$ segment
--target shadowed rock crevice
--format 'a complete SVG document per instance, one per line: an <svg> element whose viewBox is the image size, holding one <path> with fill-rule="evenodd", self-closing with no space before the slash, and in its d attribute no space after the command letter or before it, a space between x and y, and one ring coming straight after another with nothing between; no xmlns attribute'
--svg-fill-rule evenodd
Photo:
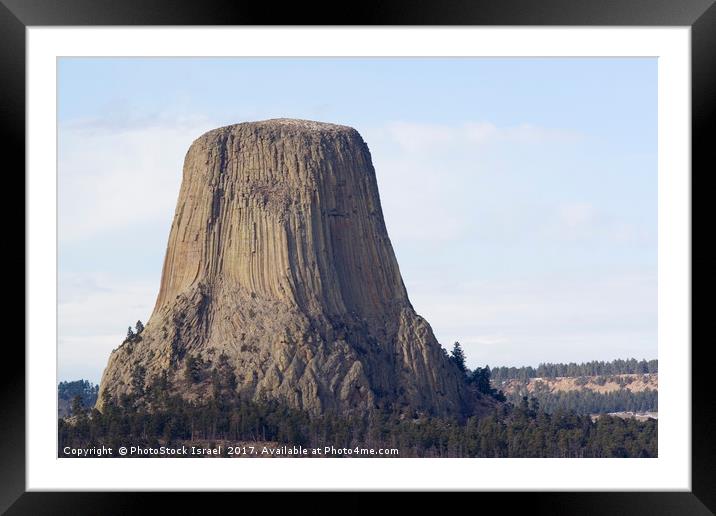
<svg viewBox="0 0 716 516"><path fill-rule="evenodd" d="M191 400L211 396L211 375L184 375L188 359L209 369L216 368L221 355L236 372L238 394L254 399L277 398L292 406L317 414L329 411L344 413L366 412L378 407L395 409L408 414L455 416L478 410L483 401L468 393L461 373L438 344L428 323L415 313L408 298L384 222L375 175L368 148L357 131L349 127L307 121L280 119L226 126L204 134L191 145L184 162L183 178L168 244L157 302L139 344L121 346L112 353L102 379L98 404L101 409L104 391L115 397L132 393L132 371L143 366L147 385L156 377L166 374L170 390Z"/></svg>

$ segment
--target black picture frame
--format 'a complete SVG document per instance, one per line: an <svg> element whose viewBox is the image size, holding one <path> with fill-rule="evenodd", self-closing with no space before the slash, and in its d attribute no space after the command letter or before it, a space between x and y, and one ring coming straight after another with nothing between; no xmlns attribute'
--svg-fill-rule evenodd
<svg viewBox="0 0 716 516"><path fill-rule="evenodd" d="M702 272L698 283L692 281L692 295L714 291L714 255L706 256L693 237L695 228L709 220L705 199L695 202L711 192L706 183L716 162L716 146L712 141L716 107L716 0L407 0L330 6L297 2L279 7L268 2L205 0L199 2L160 0L0 0L0 144L5 164L5 177L21 181L25 167L25 28L33 26L148 25L378 25L691 26L692 150L692 276L698 271ZM533 513L564 514L710 514L716 511L716 441L709 433L716 422L709 380L713 367L707 357L710 342L692 338L692 492L480 493L511 511L521 506ZM51 493L25 492L25 355L13 339L5 338L4 363L12 366L3 368L0 413L0 510L12 514L132 514L145 512L155 495L132 493ZM208 510L207 503L177 492L161 502L176 507L162 509L183 513ZM344 512L367 512L375 505L354 493L354 502L343 503ZM703 327L708 305L692 302L692 335L696 327L697 314ZM27 258L24 251L12 253L9 270L20 269L20 253L26 268ZM424 504L422 495L415 493L402 509ZM297 504L271 494L271 506L278 510L283 503ZM331 504L322 504L311 511L332 510ZM234 496L212 493L213 500ZM243 507L247 507L246 494L241 494Z"/></svg>

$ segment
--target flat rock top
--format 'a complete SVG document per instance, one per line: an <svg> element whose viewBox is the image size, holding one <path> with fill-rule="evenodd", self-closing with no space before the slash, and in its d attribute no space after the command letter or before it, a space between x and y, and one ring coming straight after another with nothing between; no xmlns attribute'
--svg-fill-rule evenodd
<svg viewBox="0 0 716 516"><path fill-rule="evenodd" d="M330 123L308 120L284 118L277 118L260 121L245 122L226 126L214 129L201 136L204 137L230 132L237 132L241 130L254 130L258 131L265 130L271 131L276 130L286 130L297 133L349 133L358 134L354 128L348 126Z"/></svg>
<svg viewBox="0 0 716 516"><path fill-rule="evenodd" d="M308 120L284 118L279 118L260 121L244 123L249 126L254 125L258 126L279 127L288 127L312 131L353 131L354 129L348 126L330 123Z"/></svg>

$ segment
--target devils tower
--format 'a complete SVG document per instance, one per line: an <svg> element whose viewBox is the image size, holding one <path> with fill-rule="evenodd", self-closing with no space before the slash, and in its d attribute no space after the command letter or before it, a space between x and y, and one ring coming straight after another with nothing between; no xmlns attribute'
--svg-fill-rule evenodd
<svg viewBox="0 0 716 516"><path fill-rule="evenodd" d="M455 416L475 408L459 368L447 357L428 324L411 306L387 232L369 149L357 131L351 127L300 120L279 119L233 125L213 130L195 140L186 154L181 187L167 247L158 297L152 314L138 340L126 341L112 352L100 383L99 409L106 393L113 397L134 393L138 398L152 380L163 375L168 390L191 401L210 397L219 372L232 371L235 379L230 388L238 395L255 400L270 398L314 414L330 411L346 414L386 408L412 414Z"/></svg>

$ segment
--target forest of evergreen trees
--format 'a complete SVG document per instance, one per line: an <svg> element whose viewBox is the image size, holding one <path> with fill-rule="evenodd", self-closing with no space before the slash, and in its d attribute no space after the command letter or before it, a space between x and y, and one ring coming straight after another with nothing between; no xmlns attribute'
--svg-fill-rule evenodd
<svg viewBox="0 0 716 516"><path fill-rule="evenodd" d="M330 414L314 417L271 400L259 403L237 397L232 373L227 369L215 372L212 379L213 393L211 399L200 403L193 403L169 394L165 377L158 378L142 392L146 403L138 403L139 395L124 394L120 399L105 398L103 412L74 403L73 417L59 420L59 456L65 456L65 447L81 448L107 446L116 454L119 446L169 446L190 443L214 444L220 443L273 442L282 445L388 448L398 448L400 457L657 457L657 421L642 422L604 416L593 422L589 416L558 408L551 414L541 408L538 400L523 398L514 403L497 403L493 413L479 418L472 416L462 421L433 418L406 419L395 413L379 411L360 417L346 417ZM474 371L463 368L470 387L501 402L504 395L490 386L490 368L479 368ZM450 357L464 365L464 355L457 345Z"/></svg>
<svg viewBox="0 0 716 516"><path fill-rule="evenodd" d="M85 408L94 406L97 399L98 391L98 386L86 380L78 380L70 382L64 381L59 383L58 388L58 416L62 417L70 415L73 406L77 405Z"/></svg>
<svg viewBox="0 0 716 516"><path fill-rule="evenodd" d="M654 390L648 390L640 392L632 392L626 389L605 393L601 393L586 389L583 390L549 392L539 391L531 392L530 397L536 399L541 409L548 413L553 413L559 410L568 410L584 415L626 411L635 412L658 412L658 392ZM513 403L519 403L523 396L522 392L515 392L507 396L507 400Z"/></svg>
<svg viewBox="0 0 716 516"><path fill-rule="evenodd" d="M232 369L222 362L212 373L212 396L203 402L191 402L169 393L166 375L155 378L151 385L145 386L143 373L138 375L133 394L123 394L119 400L105 396L103 413L83 401L83 392L96 393L96 387L85 381L60 383L60 390L64 395L73 394L72 417L58 419L59 456L66 456L65 448L110 447L116 457L119 446L143 446L155 448L190 443L205 445L271 442L280 445L315 447L333 446L337 447L398 448L400 457L657 457L657 422L604 416L592 422L588 412L608 412L622 400L617 397L600 405L600 410L584 410L585 405L596 401L586 401L584 393L565 393L565 398L533 397L513 397L507 401L503 393L493 387L490 373L501 369L480 368L470 371L465 365L465 356L458 342L449 356L465 374L468 387L480 395L496 399L494 412L480 417L466 417L462 421L424 417L412 419L383 409L357 418L328 414L318 417L285 406L274 400L258 402L242 398L236 391L236 379ZM186 369L185 382L196 382L190 363ZM629 361L614 361L615 367L640 368ZM555 371L571 366L544 364ZM643 406L652 402L645 393Z"/></svg>
<svg viewBox="0 0 716 516"><path fill-rule="evenodd" d="M532 378L547 378L631 374L658 373L658 360L633 359L617 359L610 362L600 361L594 361L578 364L573 362L565 364L561 363L541 363L535 368L531 366L521 367L495 367L490 370L492 381L497 382L511 379L526 380Z"/></svg>
<svg viewBox="0 0 716 516"><path fill-rule="evenodd" d="M551 414L541 410L535 400L522 399L519 404L500 404L492 414L481 418L471 417L463 422L434 418L407 420L388 413L378 413L358 418L348 418L331 415L316 417L285 407L274 401L261 403L218 396L204 403L193 404L176 397L163 396L155 399L153 411L134 406L130 398L123 399L124 404L109 400L102 414L95 409L79 411L71 420L59 419L59 456L65 456L64 447L111 447L116 457L118 446L171 446L188 442L214 444L221 443L272 442L310 447L336 446L343 447L397 448L401 457L657 457L657 423L653 420L641 422L605 416L592 423L590 416L581 416L571 411L558 410Z"/></svg>
<svg viewBox="0 0 716 516"><path fill-rule="evenodd" d="M86 380L78 380L70 382L65 381L58 383L58 398L62 400L72 401L75 397L79 396L84 407L90 407L94 405L96 401L99 387Z"/></svg>

